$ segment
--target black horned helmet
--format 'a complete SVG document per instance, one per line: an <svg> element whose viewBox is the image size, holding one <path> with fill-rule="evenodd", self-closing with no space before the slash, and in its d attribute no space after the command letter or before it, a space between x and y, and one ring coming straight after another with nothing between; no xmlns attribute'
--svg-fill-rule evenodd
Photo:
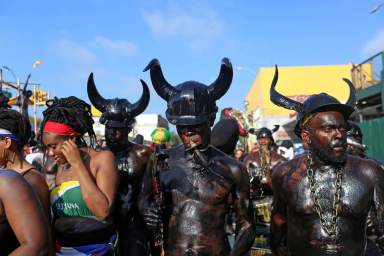
<svg viewBox="0 0 384 256"><path fill-rule="evenodd" d="M348 126L347 137L352 137L356 139L360 142L362 142L363 138L363 133L361 129L357 123L350 121L348 121Z"/></svg>
<svg viewBox="0 0 384 256"><path fill-rule="evenodd" d="M274 125L274 128L270 129L266 127L263 127L259 129L251 128L249 129L249 133L256 135L256 136L258 140L262 138L270 138L273 142L274 140L272 135L281 127L278 125Z"/></svg>
<svg viewBox="0 0 384 256"><path fill-rule="evenodd" d="M270 100L275 104L281 107L288 109L293 110L297 112L297 122L294 130L296 135L300 137L303 121L307 120L310 115L314 113L324 111L331 110L339 112L343 115L346 121L347 121L349 117L354 111L354 107L356 102L355 89L354 85L349 79L343 78L343 79L348 85L350 90L350 94L348 99L346 103L344 104L341 103L335 98L326 93L315 94L306 99L303 103L298 102L291 99L283 95L276 91L275 87L277 83L278 79L278 69L275 65L275 72L273 80L271 85L270 92Z"/></svg>
<svg viewBox="0 0 384 256"><path fill-rule="evenodd" d="M93 77L93 73L91 73L88 78L87 89L88 96L91 102L95 107L97 109L102 112L100 119L100 123L110 127L119 128L126 128L131 127L134 121L134 117L140 114L145 110L148 105L150 98L149 88L146 83L142 80L140 80L143 88L143 92L141 97L136 103L132 104L127 100L118 98L110 99L106 99L102 97L96 88Z"/></svg>
<svg viewBox="0 0 384 256"><path fill-rule="evenodd" d="M221 66L219 75L215 81L208 86L196 81L187 81L175 86L171 85L164 77L159 61L156 59L151 60L143 72L150 70L151 81L157 94L167 102L166 116L169 122L175 125L196 125L209 122L211 126L213 125L218 108L217 107L215 101L221 98L228 90L231 84L233 76L233 72L232 65L228 58L223 58L221 62Z"/></svg>

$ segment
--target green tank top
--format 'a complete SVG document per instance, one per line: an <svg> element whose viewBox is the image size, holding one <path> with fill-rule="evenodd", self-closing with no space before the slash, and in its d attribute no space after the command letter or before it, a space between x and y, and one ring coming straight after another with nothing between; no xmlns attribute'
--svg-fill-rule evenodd
<svg viewBox="0 0 384 256"><path fill-rule="evenodd" d="M80 185L78 181L66 181L58 186L51 190L50 197L51 205L53 213L56 218L65 217L94 217L94 215L87 207L83 199L81 194Z"/></svg>

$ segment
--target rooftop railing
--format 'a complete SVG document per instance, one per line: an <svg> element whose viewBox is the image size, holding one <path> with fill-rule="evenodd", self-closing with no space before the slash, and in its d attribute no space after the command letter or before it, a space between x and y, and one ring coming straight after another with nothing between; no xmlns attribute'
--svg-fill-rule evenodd
<svg viewBox="0 0 384 256"><path fill-rule="evenodd" d="M351 70L352 80L357 90L361 90L375 85L380 84L383 78L384 66L384 50L357 65L353 65Z"/></svg>

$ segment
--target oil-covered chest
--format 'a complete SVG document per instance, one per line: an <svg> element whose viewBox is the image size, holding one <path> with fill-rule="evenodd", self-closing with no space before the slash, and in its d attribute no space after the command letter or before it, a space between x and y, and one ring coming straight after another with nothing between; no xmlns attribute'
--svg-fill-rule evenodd
<svg viewBox="0 0 384 256"><path fill-rule="evenodd" d="M184 159L177 160L169 160L169 169L160 173L160 178L166 192L172 194L172 200L175 204L176 201L180 202L188 200L200 201L204 203L213 205L220 204L226 201L230 192L234 185L234 181L226 168L213 162L209 167L204 167L196 164L192 161L187 161Z"/></svg>
<svg viewBox="0 0 384 256"><path fill-rule="evenodd" d="M143 164L140 160L137 155L132 152L131 152L123 154L117 155L116 154L115 160L116 164L116 168L118 172L120 178L125 179L129 179L127 180L133 179L138 175L139 175L141 168L143 168Z"/></svg>
<svg viewBox="0 0 384 256"><path fill-rule="evenodd" d="M328 173L314 173L313 179L309 178L307 174L304 175L299 178L293 174L291 178L286 177L283 187L283 191L289 208L299 215L310 215L316 212L314 203L316 200L324 212L331 212L334 207L334 203L340 197L338 210L340 215L358 217L364 214L366 214L370 207L373 196L373 190L370 185L365 182L361 177L353 175L350 173L342 173L339 185L338 186L336 172L330 172Z"/></svg>

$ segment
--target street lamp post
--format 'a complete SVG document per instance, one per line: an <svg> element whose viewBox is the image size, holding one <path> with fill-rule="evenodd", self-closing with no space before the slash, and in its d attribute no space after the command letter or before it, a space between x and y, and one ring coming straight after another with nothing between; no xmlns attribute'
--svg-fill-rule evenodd
<svg viewBox="0 0 384 256"><path fill-rule="evenodd" d="M31 73L29 73L23 89L21 93L20 83L20 79L19 78L11 68L7 66L3 66L4 69L10 72L16 81L16 88L18 92L18 99L20 103L19 106L19 112L27 117L28 117L28 108L29 100L27 87L29 83L29 80L31 76ZM37 126L37 122L36 95L36 84L32 84L34 85L33 91L34 99L34 110L33 108L34 116L34 128L36 132ZM38 66L42 64L41 60L37 59L32 65L33 70L34 69L38 67Z"/></svg>
<svg viewBox="0 0 384 256"><path fill-rule="evenodd" d="M15 73L10 67L6 66L3 66L4 69L11 73L14 78L16 82L16 87L18 92L18 96L20 96L20 80L18 76L17 77ZM19 106L19 111L21 111L21 106Z"/></svg>

